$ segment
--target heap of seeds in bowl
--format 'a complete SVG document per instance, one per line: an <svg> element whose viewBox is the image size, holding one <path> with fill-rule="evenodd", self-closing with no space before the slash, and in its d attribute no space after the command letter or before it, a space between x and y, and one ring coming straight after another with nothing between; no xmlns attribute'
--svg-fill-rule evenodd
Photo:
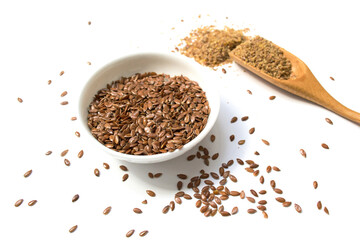
<svg viewBox="0 0 360 240"><path fill-rule="evenodd" d="M228 63L232 61L230 58L229 53L232 50L238 45L245 40L244 30L234 30L233 28L225 27L223 30L215 29L214 26L204 26L206 27L199 28L192 31L189 36L185 37L182 41L183 48L180 49L180 53L188 57L194 58L197 62L201 64L209 67L213 67Z"/></svg>
<svg viewBox="0 0 360 240"><path fill-rule="evenodd" d="M286 80L290 78L292 66L291 62L285 57L283 51L277 46L271 42L259 36L257 36L242 43L235 48L232 53L248 64L258 69L268 75L275 78Z"/></svg>
<svg viewBox="0 0 360 240"><path fill-rule="evenodd" d="M171 77L168 75L151 72L150 73L136 74L130 77L123 77L119 80L107 85L107 87L98 91L90 105L88 112L88 125L93 136L101 143L111 149L121 153L137 155L150 155L169 152L180 149L187 143L199 135L206 125L210 111L210 107L206 95L197 82L191 80L184 76L177 76Z"/></svg>

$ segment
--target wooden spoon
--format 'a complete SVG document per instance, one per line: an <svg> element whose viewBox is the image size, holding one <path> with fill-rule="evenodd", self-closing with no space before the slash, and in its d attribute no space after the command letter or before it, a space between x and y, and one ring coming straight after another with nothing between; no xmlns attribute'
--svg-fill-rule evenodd
<svg viewBox="0 0 360 240"><path fill-rule="evenodd" d="M299 96L322 106L350 120L360 124L360 113L354 111L346 107L340 103L335 99L325 90L312 73L305 63L298 58L294 55L282 48L279 48L284 52L284 56L291 62L292 66L292 74L288 80L283 80L272 77L262 72L258 69L248 64L238 57L234 55L233 51L229 54L234 61L240 65L245 68L269 82L289 92Z"/></svg>

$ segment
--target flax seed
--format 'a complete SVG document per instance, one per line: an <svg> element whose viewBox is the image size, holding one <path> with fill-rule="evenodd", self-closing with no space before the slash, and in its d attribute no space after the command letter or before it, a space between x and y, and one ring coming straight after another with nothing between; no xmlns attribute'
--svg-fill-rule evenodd
<svg viewBox="0 0 360 240"><path fill-rule="evenodd" d="M147 200L146 199L142 201L142 204L147 204Z"/></svg>
<svg viewBox="0 0 360 240"><path fill-rule="evenodd" d="M145 230L139 233L140 238L141 237L143 237L148 234L148 230Z"/></svg>
<svg viewBox="0 0 360 240"><path fill-rule="evenodd" d="M262 176L260 176L259 180L262 185L264 182L264 177Z"/></svg>
<svg viewBox="0 0 360 240"><path fill-rule="evenodd" d="M245 116L240 119L243 121L247 121L249 117L247 116Z"/></svg>
<svg viewBox="0 0 360 240"><path fill-rule="evenodd" d="M238 119L235 115L231 120L230 122L233 123L235 123Z"/></svg>
<svg viewBox="0 0 360 240"><path fill-rule="evenodd" d="M231 215L236 215L234 214L238 213L238 207L234 207L231 212Z"/></svg>
<svg viewBox="0 0 360 240"><path fill-rule="evenodd" d="M163 208L162 213L165 214L169 211L170 207L171 206L167 205Z"/></svg>
<svg viewBox="0 0 360 240"><path fill-rule="evenodd" d="M132 236L135 231L136 230L132 229L130 230L126 233L126 237L128 237L128 238Z"/></svg>
<svg viewBox="0 0 360 240"><path fill-rule="evenodd" d="M335 79L332 77L329 78L334 81Z"/></svg>
<svg viewBox="0 0 360 240"><path fill-rule="evenodd" d="M76 130L75 135L78 137L80 137L80 133L77 131Z"/></svg>
<svg viewBox="0 0 360 240"><path fill-rule="evenodd" d="M270 181L270 186L273 188L277 187L276 186L276 182L273 180Z"/></svg>
<svg viewBox="0 0 360 240"><path fill-rule="evenodd" d="M245 140L239 140L238 143L238 145L243 145L245 142Z"/></svg>
<svg viewBox="0 0 360 240"><path fill-rule="evenodd" d="M291 204L292 203L287 201L282 203L283 207L289 207Z"/></svg>
<svg viewBox="0 0 360 240"><path fill-rule="evenodd" d="M262 211L263 217L266 219L268 219L268 214L264 211Z"/></svg>
<svg viewBox="0 0 360 240"><path fill-rule="evenodd" d="M294 203L295 210L299 213L303 212L302 211L301 207L299 206L301 205L295 204Z"/></svg>
<svg viewBox="0 0 360 240"><path fill-rule="evenodd" d="M71 163L70 162L68 159L64 159L64 163L66 166L70 166Z"/></svg>
<svg viewBox="0 0 360 240"><path fill-rule="evenodd" d="M253 127L254 128L250 128L249 133L249 134L253 134L255 132L255 128Z"/></svg>
<svg viewBox="0 0 360 240"><path fill-rule="evenodd" d="M249 214L253 214L257 212L257 210L255 209L250 209L252 208L248 209L247 211Z"/></svg>
<svg viewBox="0 0 360 240"><path fill-rule="evenodd" d="M79 195L77 194L73 196L72 201L72 202L76 202L79 198Z"/></svg>
<svg viewBox="0 0 360 240"><path fill-rule="evenodd" d="M71 117L71 121L73 121L77 120L77 117Z"/></svg>
<svg viewBox="0 0 360 240"><path fill-rule="evenodd" d="M219 156L219 153L215 153L212 157L212 160L216 160Z"/></svg>
<svg viewBox="0 0 360 240"><path fill-rule="evenodd" d="M100 172L99 169L95 168L94 171L95 176L99 177L100 176Z"/></svg>
<svg viewBox="0 0 360 240"><path fill-rule="evenodd" d="M270 173L272 169L272 167L271 166L267 166L266 171L268 173Z"/></svg>
<svg viewBox="0 0 360 240"><path fill-rule="evenodd" d="M324 207L324 212L329 215L329 211L327 207Z"/></svg>
<svg viewBox="0 0 360 240"><path fill-rule="evenodd" d="M267 204L267 201L265 200L261 200L257 202L259 203L257 204L263 205Z"/></svg>
<svg viewBox="0 0 360 240"><path fill-rule="evenodd" d="M52 154L52 151L48 151L44 154L46 155L47 155L47 156Z"/></svg>
<svg viewBox="0 0 360 240"><path fill-rule="evenodd" d="M28 206L32 206L36 204L37 202L37 200L31 200L28 204Z"/></svg>
<svg viewBox="0 0 360 240"><path fill-rule="evenodd" d="M325 149L329 149L329 146L327 144L323 143L320 145Z"/></svg>
<svg viewBox="0 0 360 240"><path fill-rule="evenodd" d="M156 173L155 175L154 173L154 178L158 178L162 176L162 173Z"/></svg>
<svg viewBox="0 0 360 240"><path fill-rule="evenodd" d="M175 197L175 199L174 199L177 204L181 204L182 202L181 198L179 197Z"/></svg>
<svg viewBox="0 0 360 240"><path fill-rule="evenodd" d="M247 90L248 94L252 95L252 91L251 90Z"/></svg>
<svg viewBox="0 0 360 240"><path fill-rule="evenodd" d="M270 96L269 99L271 100L273 100L277 97L275 96Z"/></svg>
<svg viewBox="0 0 360 240"><path fill-rule="evenodd" d="M52 80L48 80L48 84L49 86L52 82Z"/></svg>
<svg viewBox="0 0 360 240"><path fill-rule="evenodd" d="M229 138L231 142L234 141L235 137L234 135L231 135Z"/></svg>
<svg viewBox="0 0 360 240"><path fill-rule="evenodd" d="M333 125L333 123L331 119L327 118L325 118L326 122L332 125Z"/></svg>
<svg viewBox="0 0 360 240"><path fill-rule="evenodd" d="M252 197L246 197L247 200L252 203L255 203L255 199Z"/></svg>
<svg viewBox="0 0 360 240"><path fill-rule="evenodd" d="M59 104L63 105L68 105L68 101L64 101Z"/></svg>
<svg viewBox="0 0 360 240"><path fill-rule="evenodd" d="M212 141L210 142L214 142L216 138L215 135L211 135L210 140Z"/></svg>
<svg viewBox="0 0 360 240"><path fill-rule="evenodd" d="M260 189L259 194L263 195L267 193L267 191L265 190L261 190Z"/></svg>
<svg viewBox="0 0 360 240"><path fill-rule="evenodd" d="M17 99L19 103L23 103L23 102L22 98L18 97L18 99Z"/></svg>
<svg viewBox="0 0 360 240"><path fill-rule="evenodd" d="M29 171L25 172L24 177L27 178L28 177L32 174L32 170L27 170Z"/></svg>
<svg viewBox="0 0 360 240"><path fill-rule="evenodd" d="M110 205L109 207L105 208L103 212L104 215L108 215L110 212L112 208Z"/></svg>
<svg viewBox="0 0 360 240"><path fill-rule="evenodd" d="M19 207L23 202L23 199L20 199L16 201L14 205L15 207Z"/></svg>
<svg viewBox="0 0 360 240"><path fill-rule="evenodd" d="M275 193L280 194L284 193L283 192L281 189L275 188L273 189Z"/></svg>
<svg viewBox="0 0 360 240"><path fill-rule="evenodd" d="M154 191L150 190L146 190L146 193L151 197L155 197L156 195Z"/></svg>
<svg viewBox="0 0 360 240"><path fill-rule="evenodd" d="M273 166L272 169L275 171L281 171L277 166Z"/></svg>
<svg viewBox="0 0 360 240"><path fill-rule="evenodd" d="M78 225L73 225L75 226L72 226L69 230L70 233L72 233L77 229Z"/></svg>
<svg viewBox="0 0 360 240"><path fill-rule="evenodd" d="M243 159L242 161L240 158L238 158L236 159L239 165L244 165Z"/></svg>
<svg viewBox="0 0 360 240"><path fill-rule="evenodd" d="M228 216L232 215L228 212L226 211L221 211L220 214L225 217Z"/></svg>
<svg viewBox="0 0 360 240"><path fill-rule="evenodd" d="M173 211L174 211L175 207L175 202L174 201L170 201L169 206L170 206L170 210Z"/></svg>
<svg viewBox="0 0 360 240"><path fill-rule="evenodd" d="M300 149L300 153L305 159L307 155L306 154L305 150L304 149Z"/></svg>
<svg viewBox="0 0 360 240"><path fill-rule="evenodd" d="M120 165L119 168L124 171L128 171L128 168L124 165ZM151 174L153 173L148 173Z"/></svg>
<svg viewBox="0 0 360 240"><path fill-rule="evenodd" d="M63 157L67 154L69 150L65 150L61 152L61 157Z"/></svg>
<svg viewBox="0 0 360 240"><path fill-rule="evenodd" d="M313 184L314 189L317 189L318 185L317 181L314 181Z"/></svg>
<svg viewBox="0 0 360 240"><path fill-rule="evenodd" d="M64 71L61 71L59 74L61 77L64 73Z"/></svg>
<svg viewBox="0 0 360 240"><path fill-rule="evenodd" d="M276 197L278 198L274 198L279 202L281 203L285 202L285 199L281 197Z"/></svg>
<svg viewBox="0 0 360 240"><path fill-rule="evenodd" d="M258 197L258 195L256 191L252 189L250 191L252 194L253 195L256 197Z"/></svg>
<svg viewBox="0 0 360 240"><path fill-rule="evenodd" d="M134 213L141 214L142 212L142 210L138 208L134 208L133 211Z"/></svg>
<svg viewBox="0 0 360 240"><path fill-rule="evenodd" d="M124 174L122 178L123 183L124 182L128 179L129 175L128 174Z"/></svg>
<svg viewBox="0 0 360 240"><path fill-rule="evenodd" d="M60 96L62 97L66 96L68 92L67 91L63 91L65 92L62 92Z"/></svg>
<svg viewBox="0 0 360 240"><path fill-rule="evenodd" d="M321 201L318 201L317 203L317 207L320 211L322 209L322 205Z"/></svg>
<svg viewBox="0 0 360 240"><path fill-rule="evenodd" d="M82 158L84 154L84 152L85 151L81 150L80 151L78 154L78 158Z"/></svg>

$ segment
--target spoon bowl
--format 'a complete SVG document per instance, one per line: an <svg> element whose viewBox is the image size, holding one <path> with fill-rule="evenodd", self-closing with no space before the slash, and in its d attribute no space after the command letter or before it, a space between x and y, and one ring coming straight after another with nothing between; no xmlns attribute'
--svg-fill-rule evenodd
<svg viewBox="0 0 360 240"><path fill-rule="evenodd" d="M269 82L291 93L313 102L322 106L327 109L332 111L339 115L352 121L360 125L360 113L354 111L346 107L339 102L334 98L326 91L315 77L306 64L301 60L297 57L291 53L280 47L279 47L283 52L285 57L291 62L292 66L292 72L289 79L287 80L278 79L266 74L258 69L248 64L240 58L234 54L234 50L229 54L232 59L238 64L264 79Z"/></svg>

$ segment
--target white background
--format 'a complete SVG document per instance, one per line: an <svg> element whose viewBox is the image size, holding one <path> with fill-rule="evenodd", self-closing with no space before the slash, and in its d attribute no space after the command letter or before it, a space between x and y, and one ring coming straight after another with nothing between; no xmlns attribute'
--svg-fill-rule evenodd
<svg viewBox="0 0 360 240"><path fill-rule="evenodd" d="M202 25L231 26L237 28L250 28L252 34L259 34L298 56L306 63L320 82L332 95L349 108L360 111L359 84L359 27L360 17L355 1L236 1L2 1L0 5L0 44L1 110L0 239L124 239L127 230L136 229L131 239L140 239L138 233L143 230L150 230L143 239L215 239L221 237L261 239L360 239L358 230L360 210L357 203L359 198L360 136L359 126L327 110L280 90L233 64L226 65L227 75L215 70L213 84L218 85L222 100L219 119L211 133L216 135L216 142L211 144L208 137L200 144L209 148L211 154L219 152L221 157L206 167L199 161L186 162L186 155L165 163L153 165L139 165L123 163L88 147L86 139L73 135L79 128L79 122L71 122L70 117L77 116L77 97L83 85L95 70L111 60L135 51L171 51L190 31ZM229 212L234 205L240 207L237 215L225 218L220 216L205 218L195 207L195 200L185 201L166 215L161 213L162 208L171 201L176 190L177 172L193 176L198 174L200 169L216 172L221 163L236 158L252 159L260 164L260 174L265 176L264 185L236 163L230 169L239 179L238 184L229 184L230 190L257 190L265 189L269 219L264 219L260 212L250 216L245 210L256 205L238 198L223 203ZM274 200L276 196L268 185L271 179L276 180L278 187L283 189L285 198L301 206L304 213L298 214L292 206L285 208ZM123 173L119 168L120 163L128 166L130 178L125 183L121 180ZM66 149L70 150L66 157L72 162L70 168L64 165L60 152ZM330 210L330 216L318 210L315 203L320 200ZM247 116L251 118L246 122L229 123L233 116ZM267 165L277 165L282 171L268 174L264 171ZM160 179L148 179L148 171L164 173ZM147 188L157 192L157 198L151 198L144 193ZM131 211L136 206L145 212L138 216ZM22 197L25 202L16 209L13 204ZM112 211L106 217L101 211L112 205ZM101 177L94 177L93 168L100 168ZM34 198L39 201L31 208L26 204ZM309 155L304 159L299 152L302 147ZM68 231L74 224L79 228L71 235ZM33 174L25 179L23 174L32 168ZM65 89L70 93L64 99L59 96ZM239 139L246 139L245 146L236 145ZM111 164L108 171L102 167L103 161ZM81 198L73 204L71 200L76 193ZM78 159L77 154L83 148L85 157ZM257 128L253 136L247 133L251 127ZM229 142L230 134L235 134L237 141ZM315 179L320 186L314 191L312 184ZM320 146L326 142L331 149L325 150ZM260 139L267 139L271 145L265 146ZM325 122L326 116L333 121L334 126ZM69 100L69 105L61 106L60 101ZM51 149L54 153L48 157L43 154ZM140 204L143 199L148 199L148 205ZM25 100L21 105L17 100L18 96ZM270 95L276 95L276 100L269 101ZM66 74L58 76L62 69ZM254 155L254 151L260 152L259 156ZM246 93L249 88L253 95Z"/></svg>

